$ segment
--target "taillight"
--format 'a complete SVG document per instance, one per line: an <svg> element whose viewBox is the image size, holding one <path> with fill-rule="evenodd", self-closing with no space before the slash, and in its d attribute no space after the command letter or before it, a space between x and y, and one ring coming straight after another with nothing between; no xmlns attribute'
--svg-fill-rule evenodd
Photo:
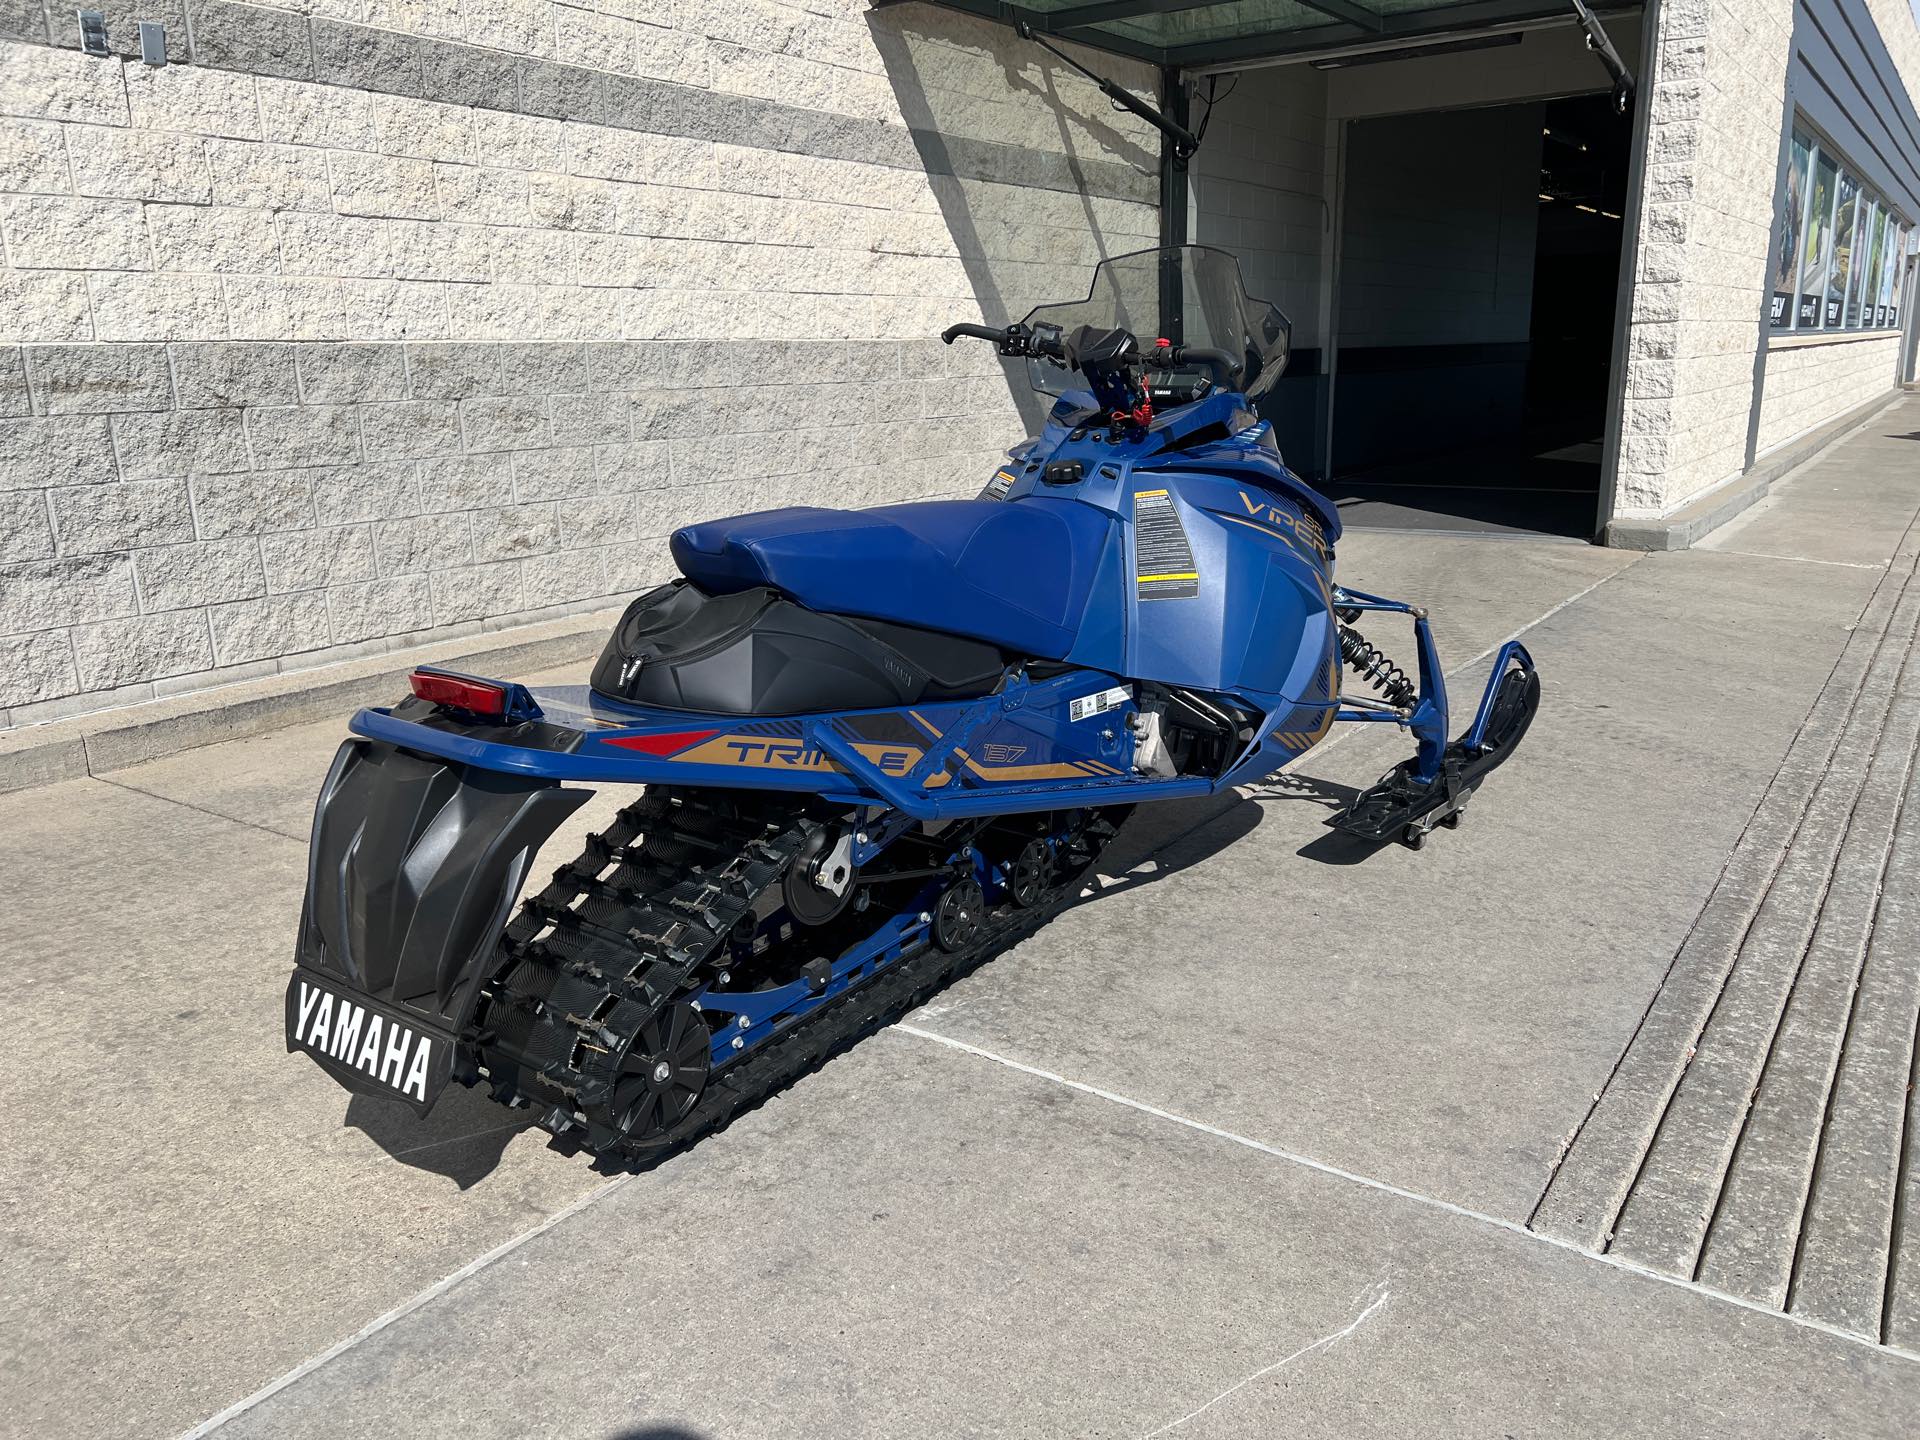
<svg viewBox="0 0 1920 1440"><path fill-rule="evenodd" d="M413 695L423 700L483 717L501 719L506 716L508 708L508 688L503 684L432 669L416 669L410 674L409 681Z"/></svg>
<svg viewBox="0 0 1920 1440"><path fill-rule="evenodd" d="M650 756L665 756L689 747L718 733L714 728L705 730L612 737L604 742L612 746L636 751Z"/></svg>

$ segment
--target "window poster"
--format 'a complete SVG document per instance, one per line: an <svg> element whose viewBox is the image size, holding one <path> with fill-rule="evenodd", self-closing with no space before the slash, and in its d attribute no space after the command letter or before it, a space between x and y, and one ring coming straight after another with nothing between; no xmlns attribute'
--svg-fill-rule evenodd
<svg viewBox="0 0 1920 1440"><path fill-rule="evenodd" d="M1877 211L1877 202L1862 194L1855 204L1855 226L1850 248L1852 274L1844 323L1849 329L1860 326L1865 287L1869 239L1874 215Z"/></svg>
<svg viewBox="0 0 1920 1440"><path fill-rule="evenodd" d="M1854 276L1851 268L1860 186L1852 175L1843 171L1839 176L1834 221L1834 251L1828 277L1824 316L1824 326L1838 329L1843 323L1849 283Z"/></svg>
<svg viewBox="0 0 1920 1440"><path fill-rule="evenodd" d="M1879 328L1882 322L1879 296L1884 265L1887 213L1877 207L1870 236L1861 324L1867 328Z"/></svg>
<svg viewBox="0 0 1920 1440"><path fill-rule="evenodd" d="M1892 273L1889 278L1890 290L1889 303L1886 323L1891 329L1899 326L1899 304L1902 293L1902 279L1906 272L1906 259L1909 231L1905 226L1894 226L1888 252L1892 257Z"/></svg>
<svg viewBox="0 0 1920 1440"><path fill-rule="evenodd" d="M1833 225L1832 216L1837 168L1833 161L1816 150L1802 245L1802 262L1798 288L1797 325L1801 328L1815 328L1821 324L1826 275L1831 264L1833 245Z"/></svg>
<svg viewBox="0 0 1920 1440"><path fill-rule="evenodd" d="M1884 257L1876 313L1876 326L1884 328L1896 325L1897 282L1905 267L1899 251L1899 230L1889 217L1885 230Z"/></svg>
<svg viewBox="0 0 1920 1440"><path fill-rule="evenodd" d="M1806 180L1811 148L1806 136L1797 131L1792 134L1788 172L1777 221L1777 259L1772 284L1770 323L1773 328L1789 328L1793 322L1791 307L1794 288L1793 277L1798 254L1798 241L1805 205Z"/></svg>

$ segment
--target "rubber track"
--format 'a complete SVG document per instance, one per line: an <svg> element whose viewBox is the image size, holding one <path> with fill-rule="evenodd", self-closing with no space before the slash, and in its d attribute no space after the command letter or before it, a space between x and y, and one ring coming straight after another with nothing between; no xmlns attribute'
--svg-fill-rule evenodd
<svg viewBox="0 0 1920 1440"><path fill-rule="evenodd" d="M588 1149L605 1161L652 1163L723 1126L844 1048L912 1008L954 978L1040 928L1068 905L1076 882L1097 859L1122 819L1097 813L1078 831L1076 864L1040 905L1021 910L1004 901L971 944L951 953L927 941L823 1010L775 1034L714 1074L692 1112L649 1142L620 1137L595 1111L606 1097L598 1076L570 1062L594 1027L587 1014L608 1015L604 998L655 1012L687 992L739 918L781 880L816 822L777 807L757 808L726 795L680 794L678 805L656 790L624 809L605 833L589 837L581 858L555 871L552 883L526 904L507 929L504 961L485 1022L500 1035L481 1044L482 1058L494 1070L506 1058L521 1076L518 1096L548 1115L561 1149ZM567 1095L590 1117L586 1131L552 1125L553 1111L573 1109Z"/></svg>
<svg viewBox="0 0 1920 1440"><path fill-rule="evenodd" d="M617 1152L632 1163L651 1164L718 1130L847 1048L920 1005L954 979L987 962L1006 947L1033 934L1058 915L1076 895L1071 885L1062 885L1044 905L998 913L971 946L953 953L927 942L849 993L846 998L774 1037L715 1076L689 1116L660 1139L649 1144L624 1142Z"/></svg>

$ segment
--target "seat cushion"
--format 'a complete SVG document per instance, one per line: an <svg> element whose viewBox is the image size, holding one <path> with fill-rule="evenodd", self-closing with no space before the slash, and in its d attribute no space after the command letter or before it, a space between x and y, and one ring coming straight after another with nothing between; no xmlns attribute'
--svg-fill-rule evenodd
<svg viewBox="0 0 1920 1440"><path fill-rule="evenodd" d="M980 500L922 502L855 511L795 506L681 528L671 539L672 554L683 575L712 594L768 585L810 609L893 622L975 637L1031 658L1063 659L1073 645L1102 554L1115 537L1112 516L1076 501L1045 499L1007 502Z"/></svg>

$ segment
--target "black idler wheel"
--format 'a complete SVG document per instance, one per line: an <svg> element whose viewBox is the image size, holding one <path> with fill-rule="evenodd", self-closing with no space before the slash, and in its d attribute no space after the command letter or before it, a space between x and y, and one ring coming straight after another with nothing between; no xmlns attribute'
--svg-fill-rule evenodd
<svg viewBox="0 0 1920 1440"><path fill-rule="evenodd" d="M933 937L937 945L950 952L957 952L966 948L979 932L984 916L984 897L978 882L970 876L951 885L941 897L936 908L932 924Z"/></svg>
<svg viewBox="0 0 1920 1440"><path fill-rule="evenodd" d="M1054 884L1057 868L1053 847L1043 838L1035 837L1026 843L1008 866L1006 872L1009 898L1021 908L1032 908L1042 903Z"/></svg>
<svg viewBox="0 0 1920 1440"><path fill-rule="evenodd" d="M784 878L783 893L788 911L797 923L811 927L823 925L836 918L852 900L857 886L855 873L849 862L836 856L840 834L823 825L809 833Z"/></svg>
<svg viewBox="0 0 1920 1440"><path fill-rule="evenodd" d="M657 1139L692 1112L704 1089L710 1068L711 1035L701 1014L686 1000L672 1003L643 1023L620 1057L612 1085L610 1117L623 1138L643 1144Z"/></svg>

